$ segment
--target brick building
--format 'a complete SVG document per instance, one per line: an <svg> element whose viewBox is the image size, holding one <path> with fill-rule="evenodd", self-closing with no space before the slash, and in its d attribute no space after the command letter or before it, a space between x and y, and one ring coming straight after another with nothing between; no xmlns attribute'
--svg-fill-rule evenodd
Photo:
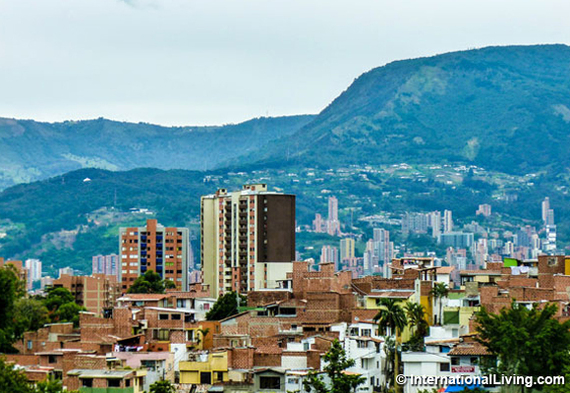
<svg viewBox="0 0 570 393"><path fill-rule="evenodd" d="M56 288L61 287L68 289L74 297L77 304L84 307L89 311L97 314L101 314L105 308L109 308L113 307L120 293L119 285L117 281L117 277L112 275L99 274L95 274L91 276L72 276L65 274L58 279L54 280L52 286Z"/></svg>
<svg viewBox="0 0 570 393"><path fill-rule="evenodd" d="M243 185L243 190L229 193L224 189L220 189L214 194L201 197L201 254L203 282L210 287L212 296L217 298L221 294L231 291L237 291L241 293L273 287L277 281L285 278L287 272L291 271L291 263L295 258L295 196L268 191L265 184Z"/></svg>
<svg viewBox="0 0 570 393"><path fill-rule="evenodd" d="M177 227L165 227L161 225L155 219L148 219L145 227L138 227L120 228L120 239L119 250L120 260L119 275L122 291L126 293L137 277L149 270L156 271L163 279L173 281L179 290L188 290L189 258L189 228Z"/></svg>

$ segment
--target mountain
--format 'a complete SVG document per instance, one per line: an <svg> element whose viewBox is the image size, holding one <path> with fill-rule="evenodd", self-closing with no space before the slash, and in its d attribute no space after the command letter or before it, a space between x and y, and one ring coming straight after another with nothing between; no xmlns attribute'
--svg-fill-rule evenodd
<svg viewBox="0 0 570 393"><path fill-rule="evenodd" d="M277 165L284 160L305 165L335 166L349 164L374 164L400 162L443 162L475 164L489 169L518 174L553 169L567 168L570 164L567 148L570 144L570 47L563 45L493 47L445 54L432 57L394 62L372 70L357 78L354 83L307 125L295 133L268 144L263 154L255 153L265 165ZM246 156L243 162L251 160L253 156Z"/></svg>
<svg viewBox="0 0 570 393"><path fill-rule="evenodd" d="M310 121L314 116L302 115L276 118L258 118L240 124L215 127L164 127L143 123L133 123L119 122L102 119L83 121L68 121L60 123L43 123L30 120L20 120L0 118L0 189L19 183L48 178L81 168L92 167L113 170L125 170L141 167L152 167L164 169L210 169L239 156L258 149L276 138L291 134Z"/></svg>

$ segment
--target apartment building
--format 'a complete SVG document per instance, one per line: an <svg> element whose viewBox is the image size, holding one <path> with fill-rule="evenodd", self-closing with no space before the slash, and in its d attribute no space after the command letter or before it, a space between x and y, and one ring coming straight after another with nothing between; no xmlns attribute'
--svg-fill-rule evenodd
<svg viewBox="0 0 570 393"><path fill-rule="evenodd" d="M203 283L209 285L212 297L231 291L242 293L276 286L277 281L287 278L285 273L290 272L295 258L295 196L268 191L266 184L243 185L242 191L228 192L224 189L220 189L214 194L201 197L201 254Z"/></svg>
<svg viewBox="0 0 570 393"><path fill-rule="evenodd" d="M119 253L121 262L119 272L119 276L122 291L128 290L137 277L149 270L156 271L163 279L174 281L178 290L188 290L189 229L182 227L165 227L161 225L154 219L148 219L145 227L138 227L120 228L120 236Z"/></svg>

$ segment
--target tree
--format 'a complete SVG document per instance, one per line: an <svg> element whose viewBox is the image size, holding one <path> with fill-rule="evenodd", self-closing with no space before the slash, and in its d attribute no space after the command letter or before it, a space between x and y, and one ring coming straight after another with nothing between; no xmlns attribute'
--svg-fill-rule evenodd
<svg viewBox="0 0 570 393"><path fill-rule="evenodd" d="M429 325L426 320L426 311L424 306L418 303L408 302L404 307L407 319L411 326L415 334L423 337L427 335Z"/></svg>
<svg viewBox="0 0 570 393"><path fill-rule="evenodd" d="M11 353L18 352L11 346L15 339L14 316L14 305L17 299L23 295L21 288L21 282L19 279L14 267L10 265L0 268L0 287L2 290L2 294L0 297L0 352L5 353Z"/></svg>
<svg viewBox="0 0 570 393"><path fill-rule="evenodd" d="M419 303L409 302L404 307L407 319L412 329L413 334L409 341L405 343L408 349L414 351L424 351L424 337L427 335L429 326L426 320L426 316L425 307Z"/></svg>
<svg viewBox="0 0 570 393"><path fill-rule="evenodd" d="M212 308L206 315L206 320L220 320L229 317L238 313L239 311L236 298L236 292L228 292L221 296L220 296ZM240 306L246 305L246 299L243 295L239 295L240 301Z"/></svg>
<svg viewBox="0 0 570 393"><path fill-rule="evenodd" d="M62 305L67 303L74 302L75 299L71 292L67 289L62 287L52 287L47 290L47 295L44 301L44 304L51 313L56 312Z"/></svg>
<svg viewBox="0 0 570 393"><path fill-rule="evenodd" d="M51 375L49 378L43 381L37 382L34 392L35 393L80 393L77 391L70 391L63 388L62 381L56 379Z"/></svg>
<svg viewBox="0 0 570 393"><path fill-rule="evenodd" d="M330 379L330 387L326 384L316 371L312 371L307 375L307 379L303 382L305 390L310 393L313 389L317 393L347 393L354 392L358 386L364 382L365 378L359 375L345 374L343 371L355 365L355 360L347 358L346 354L339 341L335 340L323 358L326 364L323 370Z"/></svg>
<svg viewBox="0 0 570 393"><path fill-rule="evenodd" d="M151 270L147 270L143 275L138 277L134 282L132 286L129 288L128 293L140 293L144 294L153 293L165 293L165 282L158 273Z"/></svg>
<svg viewBox="0 0 570 393"><path fill-rule="evenodd" d="M43 302L49 313L50 322L73 322L75 326L79 326L79 312L87 309L76 304L73 294L68 289L60 287L54 288L53 287L48 290L47 296Z"/></svg>
<svg viewBox="0 0 570 393"><path fill-rule="evenodd" d="M34 389L30 386L24 373L15 369L13 365L9 364L6 364L3 358L0 358L0 392L21 393L34 393Z"/></svg>
<svg viewBox="0 0 570 393"><path fill-rule="evenodd" d="M59 322L73 322L74 326L77 327L79 326L79 311L86 311L86 308L78 305L74 302L73 302L63 304L56 312L56 317Z"/></svg>
<svg viewBox="0 0 570 393"><path fill-rule="evenodd" d="M203 329L202 328L198 329L198 331L200 333L200 337L198 337L197 342L200 343L204 341L205 341L206 337L209 333L210 332L210 328L207 328Z"/></svg>
<svg viewBox="0 0 570 393"><path fill-rule="evenodd" d="M150 393L176 393L176 389L175 388L170 381L164 380L162 381L158 381L150 385Z"/></svg>
<svg viewBox="0 0 570 393"><path fill-rule="evenodd" d="M14 320L15 338L21 338L24 332L31 331L36 331L47 323L49 322L48 310L41 300L30 298L21 298L16 301L14 307Z"/></svg>
<svg viewBox="0 0 570 393"><path fill-rule="evenodd" d="M439 306L438 321L439 325L443 325L442 307L443 305L442 299L447 297L449 293L449 289L445 283L436 282L430 293L437 301Z"/></svg>
<svg viewBox="0 0 570 393"><path fill-rule="evenodd" d="M557 308L554 304L547 305L541 310L536 304L530 309L513 301L510 307L504 308L497 314L490 314L484 307L476 315L476 323L479 342L498 358L498 365L493 366L487 365L488 371L512 375L542 376L553 375L565 375L565 365L570 364L570 320L562 323L555 319Z"/></svg>
<svg viewBox="0 0 570 393"><path fill-rule="evenodd" d="M380 302L380 310L374 318L378 323L380 331L385 335L392 335L395 341L394 352L394 385L397 389L396 377L399 373L398 350L398 342L401 331L407 326L407 320L405 312L401 307L399 301L395 299L383 298Z"/></svg>

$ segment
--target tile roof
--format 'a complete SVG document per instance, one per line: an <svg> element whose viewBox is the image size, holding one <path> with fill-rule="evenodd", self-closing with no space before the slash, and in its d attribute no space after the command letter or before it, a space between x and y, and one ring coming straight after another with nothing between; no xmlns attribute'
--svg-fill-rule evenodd
<svg viewBox="0 0 570 393"><path fill-rule="evenodd" d="M492 355L492 353L488 351L486 347L481 344L477 342L470 342L468 343L461 343L456 345L452 349L448 354L450 356L481 356Z"/></svg>
<svg viewBox="0 0 570 393"><path fill-rule="evenodd" d="M453 271L455 270L455 266L442 266L444 267L439 267L436 269L436 273L439 274L449 274Z"/></svg>

